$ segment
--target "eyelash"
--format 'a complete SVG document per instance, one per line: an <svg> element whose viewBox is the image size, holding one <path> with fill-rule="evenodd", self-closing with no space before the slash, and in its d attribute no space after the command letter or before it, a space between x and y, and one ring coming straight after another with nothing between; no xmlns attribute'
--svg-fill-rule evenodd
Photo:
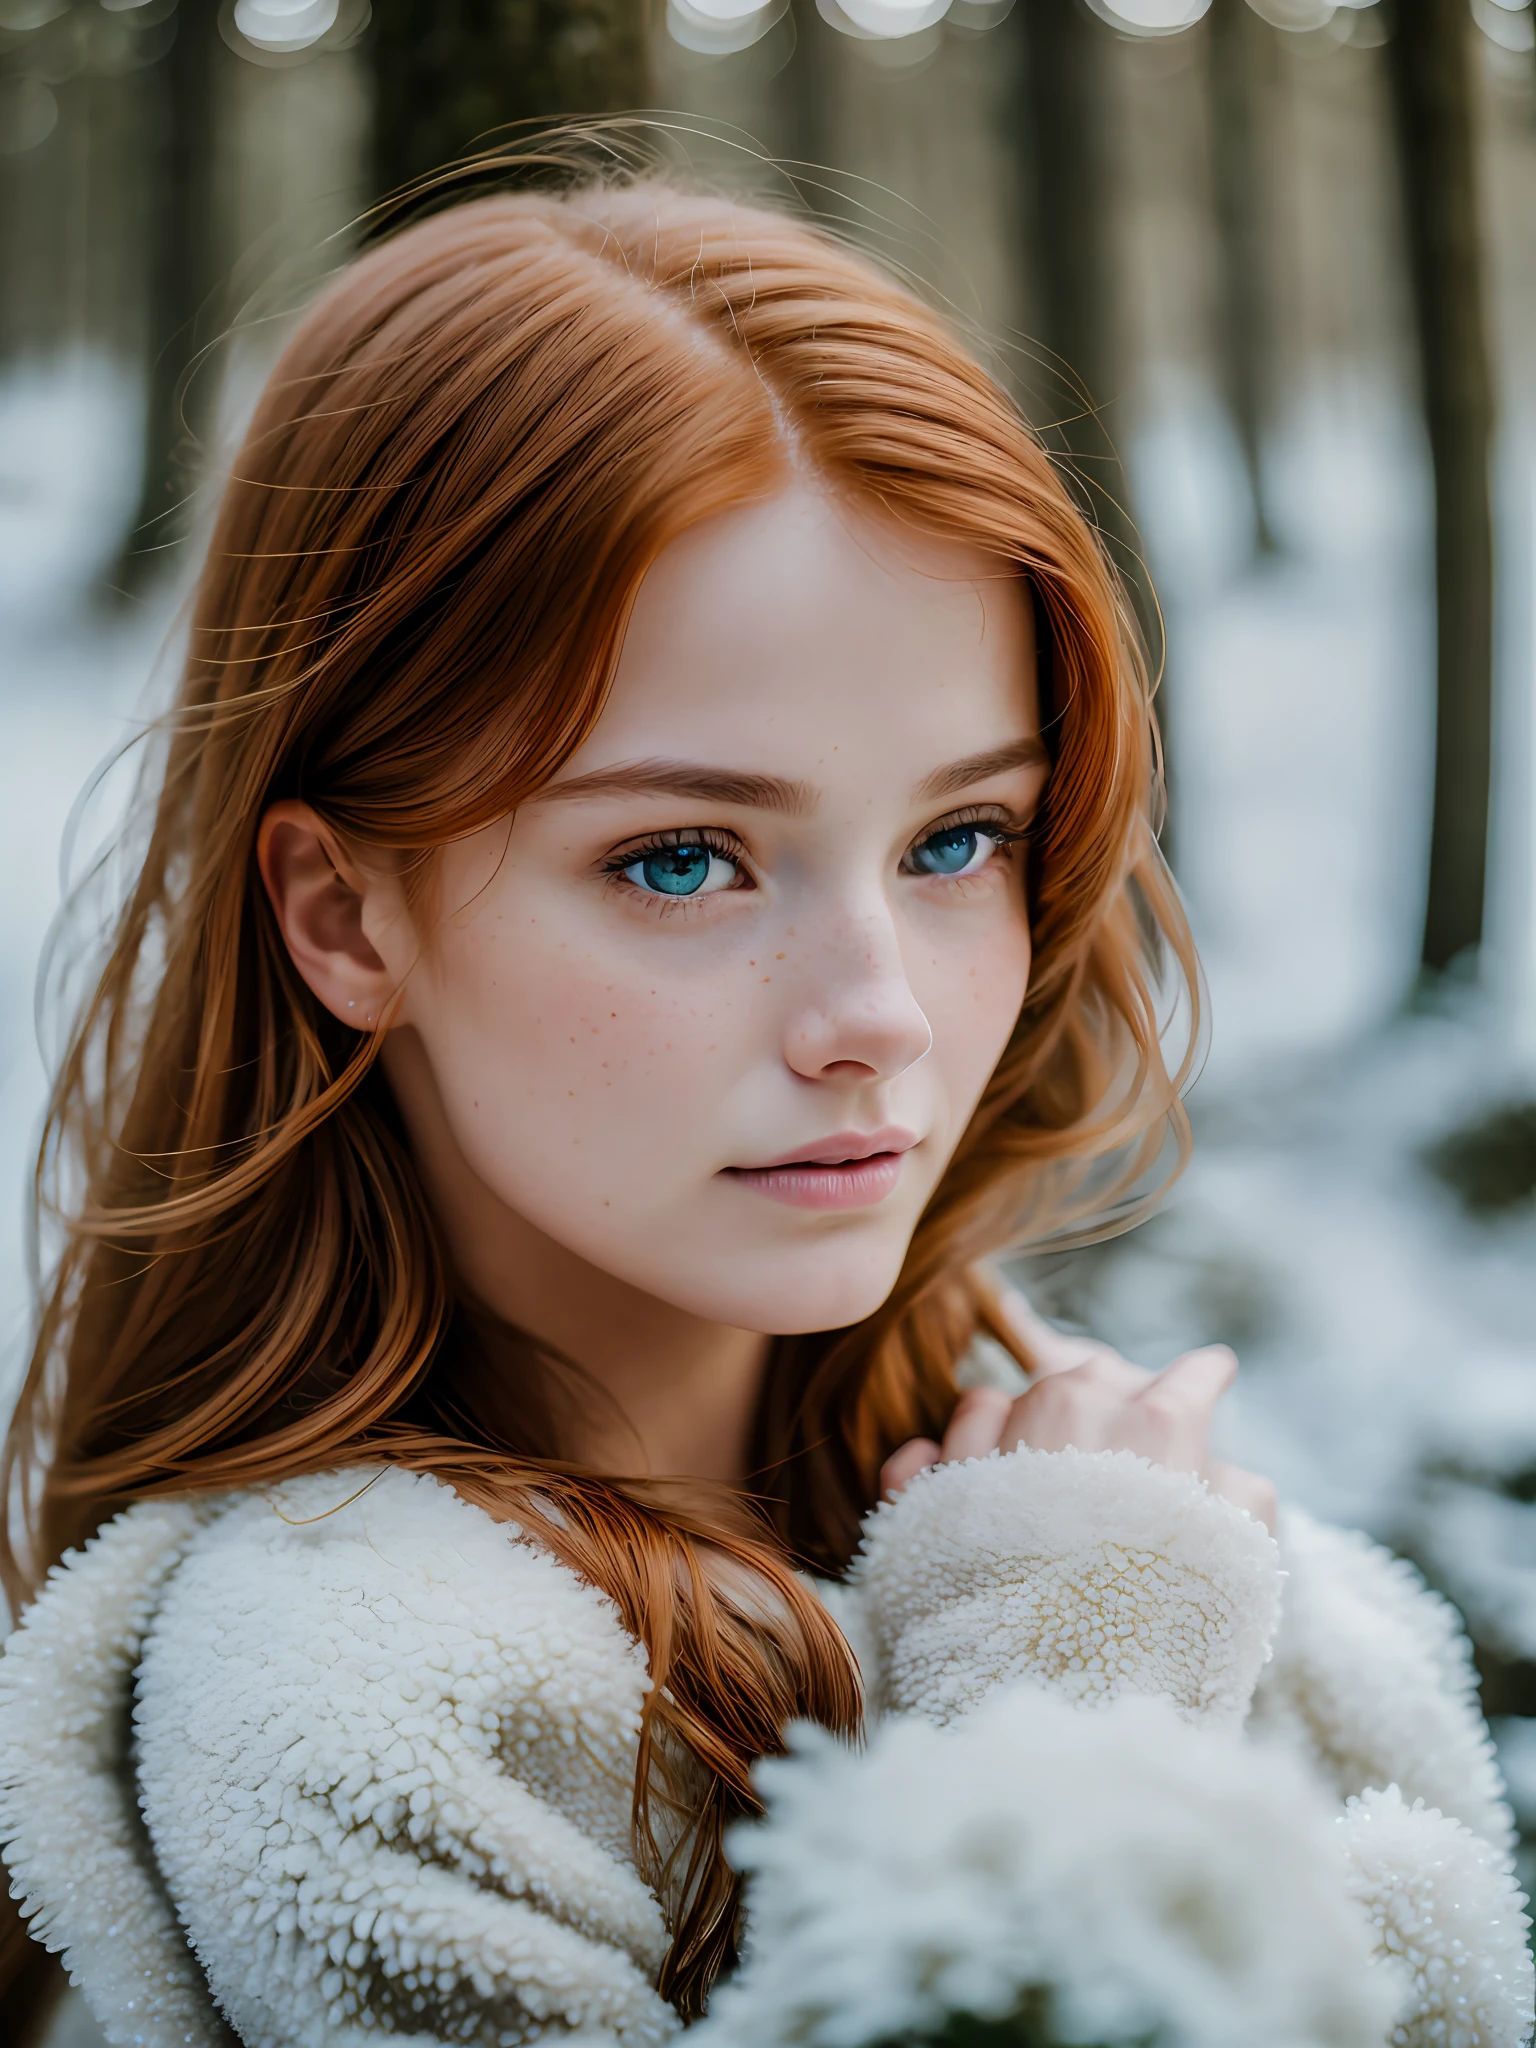
<svg viewBox="0 0 1536 2048"><path fill-rule="evenodd" d="M903 872L917 872L906 867L905 862L912 852L927 841L947 833L973 826L983 828L995 841L998 854L1005 859L1011 858L1016 847L1028 838L1028 826L999 806L973 805L947 815L931 824L914 840L903 860Z"/></svg>
<svg viewBox="0 0 1536 2048"><path fill-rule="evenodd" d="M698 906L695 896L667 896L638 889L623 879L627 871L653 853L677 846L703 846L713 855L737 864L744 879L712 894L732 893L739 888L752 886L744 849L738 837L717 827L705 826L657 832L610 854L599 865L606 883L631 889L662 914L684 913ZM999 856L1010 860L1016 847L1028 838L1027 826L1011 821L1011 815L997 806L966 806L931 823L912 843L903 859L902 873L921 873L905 864L914 849L938 835L972 826L984 827L995 842Z"/></svg>
<svg viewBox="0 0 1536 2048"><path fill-rule="evenodd" d="M704 826L684 829L669 829L630 843L605 857L602 866L604 873L619 873L655 852L675 847L701 845L721 857L739 860L744 857L741 843L735 835L715 827Z"/></svg>

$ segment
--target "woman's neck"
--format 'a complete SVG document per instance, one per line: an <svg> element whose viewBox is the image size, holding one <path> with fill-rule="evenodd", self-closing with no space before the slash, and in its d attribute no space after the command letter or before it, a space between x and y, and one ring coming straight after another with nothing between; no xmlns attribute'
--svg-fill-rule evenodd
<svg viewBox="0 0 1536 2048"><path fill-rule="evenodd" d="M697 1317L595 1267L511 1210L480 1180L449 1136L426 1064L404 1032L392 1036L385 1052L385 1068L411 1138L412 1150L456 1273L467 1291L498 1318L575 1364L612 1399L562 1417L563 1450L575 1461L616 1476L689 1479L738 1484L747 1476L753 1430L771 1339Z"/></svg>

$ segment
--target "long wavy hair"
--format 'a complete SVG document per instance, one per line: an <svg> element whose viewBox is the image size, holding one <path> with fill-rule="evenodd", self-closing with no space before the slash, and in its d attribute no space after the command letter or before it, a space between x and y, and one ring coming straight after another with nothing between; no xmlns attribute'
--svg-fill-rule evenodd
<svg viewBox="0 0 1536 2048"><path fill-rule="evenodd" d="M940 316L875 263L804 221L632 176L480 197L408 226L352 262L310 308L272 374L226 486L195 603L184 685L163 735L144 854L60 1064L40 1156L36 1198L62 1246L42 1291L34 1352L3 1453L4 1573L13 1603L116 1510L146 1496L269 1485L300 1473L389 1462L429 1471L541 1542L607 1595L648 1651L652 1680L634 1792L635 1853L668 1909L672 1940L659 1988L691 2016L734 1947L738 1895L720 1836L755 1801L748 1773L797 1715L853 1732L861 1709L851 1654L796 1569L843 1570L889 1451L913 1435L940 1436L956 1399L955 1366L979 1332L1020 1349L978 1261L996 1250L1128 1219L1155 1173L1187 1148L1179 1085L1161 1048L1170 988L1195 990L1192 943L1156 846L1157 735L1131 612L1093 528L1014 406ZM660 549L697 520L780 489L795 463L891 521L979 547L1022 579L1037 615L1050 772L1026 871L1035 965L1017 1026L884 1304L857 1327L775 1341L756 1426L753 1480L735 1496L681 1495L572 1465L550 1420L553 1360L461 1298L376 1057L379 1042L332 1019L295 972L255 868L256 830L270 803L301 796L354 848L403 856L425 891L435 849L513 811L557 771L599 719L636 590Z"/></svg>

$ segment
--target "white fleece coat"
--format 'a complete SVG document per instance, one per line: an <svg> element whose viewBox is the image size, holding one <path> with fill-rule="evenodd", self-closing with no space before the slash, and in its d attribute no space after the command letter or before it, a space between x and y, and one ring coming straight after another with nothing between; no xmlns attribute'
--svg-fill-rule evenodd
<svg viewBox="0 0 1536 2048"><path fill-rule="evenodd" d="M357 2048L386 2029L405 2048L445 2042L512 2045L544 2036L652 2048L678 2027L653 1985L668 1937L630 1849L630 1805L647 1663L605 1596L432 1479L394 1470L310 1477L267 1494L135 1506L57 1568L0 1659L0 1842L33 1931L63 1957L114 2048ZM1519 1899L1507 1874L1512 1831L1454 1614L1386 1553L1293 1516L1281 1541L1202 1486L1124 1453L1020 1452L930 1471L873 1514L849 1582L826 1593L860 1660L871 1712L952 1721L1006 1685L1035 1684L1089 1707L1131 1692L1169 1697L1188 1718L1232 1729L1248 1715L1306 1754L1341 1799L1393 1785L1389 1809L1351 1808L1357 1896L1389 1947L1428 1893L1497 1899L1501 1908L1455 1930L1464 1960L1529 2004ZM1523 2024L1490 2036L1446 2026L1431 1956L1419 2039L1516 2048Z"/></svg>

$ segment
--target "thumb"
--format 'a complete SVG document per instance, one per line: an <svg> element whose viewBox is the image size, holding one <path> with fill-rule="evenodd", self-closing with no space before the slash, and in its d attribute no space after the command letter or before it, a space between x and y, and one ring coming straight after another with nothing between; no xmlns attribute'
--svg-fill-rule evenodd
<svg viewBox="0 0 1536 2048"><path fill-rule="evenodd" d="M881 1498L893 1498L921 1471L938 1462L941 1454L940 1445L930 1439L911 1439L890 1456L882 1466L879 1485Z"/></svg>

